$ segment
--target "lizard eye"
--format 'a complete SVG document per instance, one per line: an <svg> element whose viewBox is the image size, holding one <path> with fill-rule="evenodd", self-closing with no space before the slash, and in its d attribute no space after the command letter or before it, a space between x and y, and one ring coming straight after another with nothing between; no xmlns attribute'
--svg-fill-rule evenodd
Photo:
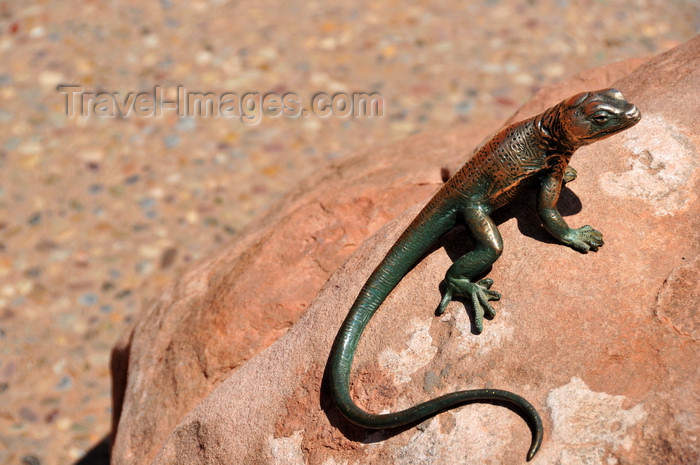
<svg viewBox="0 0 700 465"><path fill-rule="evenodd" d="M609 121L610 119L610 115L608 112L604 111L599 111L593 115L591 119L596 123L599 124L603 124Z"/></svg>

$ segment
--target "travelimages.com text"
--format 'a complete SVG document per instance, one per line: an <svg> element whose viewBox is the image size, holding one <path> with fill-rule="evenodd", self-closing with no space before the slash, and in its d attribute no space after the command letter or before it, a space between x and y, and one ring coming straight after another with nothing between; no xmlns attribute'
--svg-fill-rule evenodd
<svg viewBox="0 0 700 465"><path fill-rule="evenodd" d="M79 85L59 85L56 90L64 96L65 114L69 117L97 117L101 118L156 117L175 115L182 117L239 119L248 124L257 124L264 118L276 118L280 117L295 118L320 117L357 118L381 118L384 114L385 99L379 93L373 92L334 93L318 92L312 95L307 106L297 93L291 92L282 93L272 92L248 92L244 93L226 92L222 93L191 91L182 86L165 89L157 84L151 91L132 92L86 91Z"/></svg>

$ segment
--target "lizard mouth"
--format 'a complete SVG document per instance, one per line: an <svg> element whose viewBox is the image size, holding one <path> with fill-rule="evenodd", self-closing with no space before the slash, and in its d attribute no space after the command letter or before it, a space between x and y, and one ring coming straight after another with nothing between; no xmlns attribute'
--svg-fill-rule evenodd
<svg viewBox="0 0 700 465"><path fill-rule="evenodd" d="M632 106L625 114L626 120L630 121L630 125L636 124L641 118L641 113L639 109L634 105L632 105Z"/></svg>

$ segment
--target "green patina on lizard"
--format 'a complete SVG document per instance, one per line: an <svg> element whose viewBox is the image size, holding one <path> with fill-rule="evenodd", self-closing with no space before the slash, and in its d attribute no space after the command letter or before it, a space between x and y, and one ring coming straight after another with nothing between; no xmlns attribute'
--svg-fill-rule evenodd
<svg viewBox="0 0 700 465"><path fill-rule="evenodd" d="M575 179L576 173L568 164L575 149L615 134L636 124L641 118L639 110L614 88L574 95L541 114L502 129L475 153L458 172L443 185L402 234L366 282L345 319L334 342L329 361L330 388L332 397L341 413L354 424L371 429L392 428L416 423L443 411L469 402L482 401L501 402L512 406L523 415L532 428L533 436L526 460L532 459L541 445L543 433L541 418L532 405L522 397L508 391L489 389L466 390L448 394L396 413L372 414L357 406L350 396L350 376L351 366L361 334L374 313L393 289L439 238L463 220L475 243L474 249L455 261L446 273L444 292L436 314L442 314L451 300L457 296L470 298L474 309L475 330L479 334L483 329L483 317L495 317L495 311L488 301L500 299L500 295L491 289L492 279L473 280L489 269L502 253L502 238L490 215L495 210L507 204L521 192L523 187L534 182L539 183L538 214L548 232L563 243L583 253L594 250L603 245L602 234L589 226L573 229L568 226L556 208L562 184Z"/></svg>

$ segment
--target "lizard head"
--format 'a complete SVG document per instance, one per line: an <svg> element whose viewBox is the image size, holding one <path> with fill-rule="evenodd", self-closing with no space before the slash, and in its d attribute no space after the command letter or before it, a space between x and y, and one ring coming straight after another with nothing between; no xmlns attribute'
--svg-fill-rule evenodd
<svg viewBox="0 0 700 465"><path fill-rule="evenodd" d="M641 119L641 114L636 106L628 102L618 90L610 88L596 91L581 93L570 97L551 109L543 115L542 123L547 131L564 145L575 148L609 137L634 125Z"/></svg>

